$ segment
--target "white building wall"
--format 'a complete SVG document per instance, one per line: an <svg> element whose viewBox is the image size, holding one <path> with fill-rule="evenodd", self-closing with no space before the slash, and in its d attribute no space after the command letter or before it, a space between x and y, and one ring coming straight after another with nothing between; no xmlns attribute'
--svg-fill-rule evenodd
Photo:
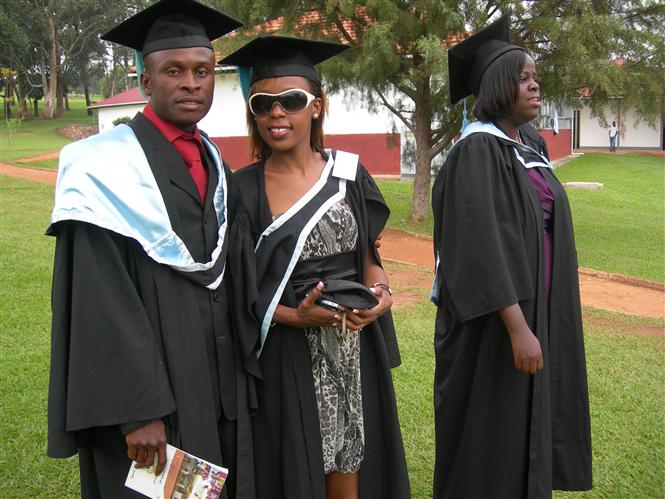
<svg viewBox="0 0 665 499"><path fill-rule="evenodd" d="M362 106L362 103L349 98L342 92L328 95L329 102L328 113L324 126L325 133L330 134L357 134L380 133L392 133L394 126L394 122L392 113L383 107L377 112L371 112Z"/></svg>
<svg viewBox="0 0 665 499"><path fill-rule="evenodd" d="M98 108L98 116L99 132L103 132L113 128L113 121L119 118L124 117L132 118L137 112L142 110L145 104L129 104L127 105Z"/></svg>
<svg viewBox="0 0 665 499"><path fill-rule="evenodd" d="M213 103L209 112L199 123L199 127L212 137L224 137L243 136L247 135L244 100L235 74L222 73L217 75L215 85L215 90Z"/></svg>
<svg viewBox="0 0 665 499"><path fill-rule="evenodd" d="M634 110L622 110L621 115L619 148L652 148L661 149L662 119L657 120L655 129L642 120L636 125L636 114ZM600 125L599 120L591 115L591 109L585 105L580 111L580 147L597 148L609 148L609 129ZM609 122L618 120L618 114L605 110L606 116Z"/></svg>
<svg viewBox="0 0 665 499"><path fill-rule="evenodd" d="M224 137L245 136L247 133L244 102L236 74L232 73L217 74L213 103L209 112L199 123L200 128L213 137ZM372 113L365 109L361 109L359 104L350 104L344 93L329 94L329 111L324 126L325 134L349 134L386 133L391 132L393 127L392 114L387 110L383 110L377 113ZM100 132L113 128L112 121L123 116L132 117L145 106L141 104L98 108Z"/></svg>

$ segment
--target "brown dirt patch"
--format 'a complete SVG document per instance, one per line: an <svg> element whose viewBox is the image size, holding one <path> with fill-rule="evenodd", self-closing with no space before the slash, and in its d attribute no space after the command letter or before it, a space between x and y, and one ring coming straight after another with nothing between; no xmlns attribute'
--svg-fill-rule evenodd
<svg viewBox="0 0 665 499"><path fill-rule="evenodd" d="M665 292L661 289L655 289L651 287L620 282L598 275L586 274L582 268L579 275L580 283L580 294L583 305L638 316L660 318L665 318Z"/></svg>
<svg viewBox="0 0 665 499"><path fill-rule="evenodd" d="M69 125L69 126L61 128L57 130L59 134L71 140L79 140L90 136L98 133L98 125Z"/></svg>
<svg viewBox="0 0 665 499"><path fill-rule="evenodd" d="M390 260L400 263L413 264L430 269L434 270L433 244L431 237L390 229L385 229L380 242L380 252L382 256Z"/></svg>
<svg viewBox="0 0 665 499"><path fill-rule="evenodd" d="M56 183L57 171L55 170L21 167L0 163L0 175L5 175L24 179L36 182L53 185Z"/></svg>
<svg viewBox="0 0 665 499"><path fill-rule="evenodd" d="M651 281L645 281L632 277L595 271L590 269L580 269L580 292L583 305L622 313L630 315L659 318L665 318L665 286L661 283L655 283ZM380 252L385 259L400 263L416 265L429 269L434 269L433 248L431 238L394 230L385 230L381 242ZM431 271L422 284L427 290L431 284Z"/></svg>
<svg viewBox="0 0 665 499"><path fill-rule="evenodd" d="M415 303L429 300L429 293L433 277L433 273L421 267L413 265L404 265L391 262L386 262L386 272L388 276L393 293L393 302L396 309L407 307Z"/></svg>

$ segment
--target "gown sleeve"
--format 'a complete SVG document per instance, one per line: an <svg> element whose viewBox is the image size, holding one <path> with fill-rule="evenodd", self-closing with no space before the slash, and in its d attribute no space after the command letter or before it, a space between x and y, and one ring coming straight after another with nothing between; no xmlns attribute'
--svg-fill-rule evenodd
<svg viewBox="0 0 665 499"><path fill-rule="evenodd" d="M378 237L384 229L390 214L390 211L379 189L374 180L364 167L360 164L357 181L364 203L364 211L367 221L361 233L366 231L365 237L377 263L382 266L381 259L375 244ZM378 318L376 324L382 335L390 368L398 367L401 363L401 359L392 312L390 311Z"/></svg>
<svg viewBox="0 0 665 499"><path fill-rule="evenodd" d="M48 454L53 457L66 457L77 452L76 432L86 428L114 425L124 425L159 418L175 412L175 404L161 350L160 339L151 325L132 277L132 268L139 250L132 241L95 226L79 222L59 222L53 231L57 234L52 291L52 346L48 418L49 433Z"/></svg>
<svg viewBox="0 0 665 499"><path fill-rule="evenodd" d="M256 352L259 344L259 322L253 310L253 305L257 298L257 281L256 262L251 222L249 214L243 204L238 188L236 175L231 175L228 182L229 190L229 215L231 219L230 231L228 236L231 242L228 255L227 266L231 289L230 298L233 310L233 321L245 370L255 378L262 377L256 356ZM255 408L255 402L251 400L250 407Z"/></svg>
<svg viewBox="0 0 665 499"><path fill-rule="evenodd" d="M377 239L385 227L390 215L390 211L379 189L374 180L364 167L359 164L358 179L364 198L368 222L367 223L367 233L368 243L376 261L381 265L381 260L375 244Z"/></svg>
<svg viewBox="0 0 665 499"><path fill-rule="evenodd" d="M474 134L455 147L443 167L433 189L433 207L435 219L435 244L440 260L438 270L440 295L455 316L461 321L467 321L533 297L534 292L528 255L530 248L519 225L519 213L524 211L522 192L516 183L509 149L501 147L493 137L485 134Z"/></svg>

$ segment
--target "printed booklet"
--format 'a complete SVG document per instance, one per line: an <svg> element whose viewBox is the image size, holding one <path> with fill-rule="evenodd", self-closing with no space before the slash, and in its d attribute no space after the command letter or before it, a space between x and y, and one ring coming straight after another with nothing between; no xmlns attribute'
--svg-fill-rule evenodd
<svg viewBox="0 0 665 499"><path fill-rule="evenodd" d="M228 469L210 463L167 444L167 461L164 469L160 475L154 475L155 465L147 468L136 468L136 462L132 463L124 485L147 496L154 499L184 499L188 498L205 499L218 499L228 474Z"/></svg>

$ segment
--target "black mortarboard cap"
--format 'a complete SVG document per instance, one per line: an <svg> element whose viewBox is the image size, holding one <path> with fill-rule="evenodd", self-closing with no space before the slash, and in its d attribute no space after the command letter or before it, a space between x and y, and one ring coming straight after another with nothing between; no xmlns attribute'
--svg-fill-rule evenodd
<svg viewBox="0 0 665 499"><path fill-rule="evenodd" d="M251 83L266 78L288 76L301 76L320 82L320 77L313 66L342 52L351 47L348 45L289 37L270 35L264 35L256 38L218 62L224 65L232 65L242 67L251 67L253 71Z"/></svg>
<svg viewBox="0 0 665 499"><path fill-rule="evenodd" d="M448 50L448 59L450 94L451 103L455 103L469 95L477 96L482 77L489 65L502 55L513 50L524 50L523 48L510 44L510 27L508 15L504 15L496 21Z"/></svg>
<svg viewBox="0 0 665 499"><path fill-rule="evenodd" d="M197 47L207 47L212 49L211 41L242 26L239 21L221 12L193 0L161 0L131 17L101 36L102 39L120 44L142 52L144 56L152 52L169 49Z"/></svg>

